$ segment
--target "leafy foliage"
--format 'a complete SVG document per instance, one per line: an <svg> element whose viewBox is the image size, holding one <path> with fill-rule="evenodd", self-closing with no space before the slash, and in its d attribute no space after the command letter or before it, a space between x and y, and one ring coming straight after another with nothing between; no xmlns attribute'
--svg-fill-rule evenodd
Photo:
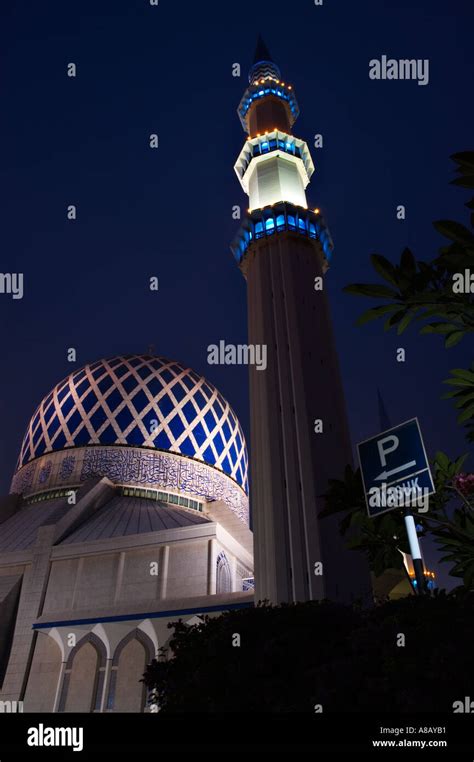
<svg viewBox="0 0 474 762"><path fill-rule="evenodd" d="M474 361L468 370L460 369L455 369L451 371L451 377L443 382L457 388L447 393L442 397L452 399L456 408L459 410L458 423L462 424L466 424L468 441L474 442Z"/></svg>
<svg viewBox="0 0 474 762"><path fill-rule="evenodd" d="M474 506L471 502L468 494L464 494L459 490L460 477L462 473L462 467L467 455L462 456L452 463L444 453L437 453L434 464L434 476L436 492L433 508L433 515L427 516L427 523L439 549L444 554L440 561L449 561L454 565L450 570L450 574L455 577L462 578L465 589L474 590ZM457 504L449 516L445 506L454 496Z"/></svg>
<svg viewBox="0 0 474 762"><path fill-rule="evenodd" d="M388 304L379 305L364 312L357 321L357 325L363 325L370 321L385 316L384 329L389 330L396 326L398 335L403 333L414 320L421 321L437 317L441 320L427 323L421 328L421 333L443 334L446 348L454 346L467 334L474 331L474 301L470 293L453 293L453 275L461 269L467 269L474 264L474 249L466 249L462 256L464 262L457 264L454 259L448 259L444 256L437 258L431 265L421 261L416 261L410 249L405 248L401 256L399 265L394 265L381 255L375 254L371 256L372 265L379 275L394 286L394 288L369 284L353 284L346 287L344 291L355 295L388 300Z"/></svg>
<svg viewBox="0 0 474 762"><path fill-rule="evenodd" d="M453 499L453 483L456 477L462 472L462 468L468 454L463 454L452 462L445 453L438 451L432 463L432 472L436 494L430 497L430 513L434 516L447 515L446 511L448 503Z"/></svg>
<svg viewBox="0 0 474 762"><path fill-rule="evenodd" d="M453 566L450 571L451 576L462 578L466 589L474 589L474 512L462 507L454 510L449 527L442 526L432 530L433 535L437 541L438 546L445 555L439 560L452 562Z"/></svg>
<svg viewBox="0 0 474 762"><path fill-rule="evenodd" d="M227 612L193 627L177 622L170 644L172 651L170 661L155 660L147 668L143 681L153 692L162 713L227 713L293 712L314 713L316 704L322 704L324 712L368 712L382 709L387 712L452 712L453 701L472 694L472 675L474 671L474 595L442 594L432 597L410 597L362 611L324 601L274 607L261 605L255 608ZM398 632L406 635L406 648L395 647ZM234 633L241 636L241 647L232 647Z"/></svg>

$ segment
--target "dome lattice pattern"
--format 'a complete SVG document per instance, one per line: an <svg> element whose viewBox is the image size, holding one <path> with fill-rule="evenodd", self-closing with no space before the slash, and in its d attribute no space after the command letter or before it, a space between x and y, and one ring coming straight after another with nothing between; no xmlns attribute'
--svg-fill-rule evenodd
<svg viewBox="0 0 474 762"><path fill-rule="evenodd" d="M154 448L184 455L214 466L230 476L247 492L248 488L248 459L244 436L236 415L216 388L203 377L177 362L158 357L143 355L131 355L95 362L73 373L58 384L42 402L33 416L23 441L18 468L46 453L75 447L91 445L126 445L135 447Z"/></svg>

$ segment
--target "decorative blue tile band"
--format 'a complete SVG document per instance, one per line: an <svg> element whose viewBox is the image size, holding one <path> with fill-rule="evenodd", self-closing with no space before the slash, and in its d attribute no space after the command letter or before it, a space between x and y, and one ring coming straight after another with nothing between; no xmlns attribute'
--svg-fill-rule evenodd
<svg viewBox="0 0 474 762"><path fill-rule="evenodd" d="M267 79L264 83L258 82L249 86L245 92L238 108L238 112L244 131L248 132L248 127L246 119L249 110L252 104L256 100L261 99L272 95L279 98L287 104L290 110L293 124L299 115L299 107L293 90L287 85L279 83L272 79Z"/></svg>
<svg viewBox="0 0 474 762"><path fill-rule="evenodd" d="M286 202L282 202L277 204L252 211L248 214L231 246L232 251L238 263L242 262L250 245L253 241L287 231L293 232L308 238L320 241L326 260L330 260L334 247L330 233L321 214Z"/></svg>

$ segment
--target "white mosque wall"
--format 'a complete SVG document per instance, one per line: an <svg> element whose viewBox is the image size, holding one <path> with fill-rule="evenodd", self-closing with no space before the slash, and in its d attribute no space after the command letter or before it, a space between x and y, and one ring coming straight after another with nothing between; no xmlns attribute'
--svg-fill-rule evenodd
<svg viewBox="0 0 474 762"><path fill-rule="evenodd" d="M224 553L232 573L232 587L229 592L242 591L242 580L252 574L246 565L224 546L218 543L213 554L209 540L200 540L188 543L163 546L168 549L168 565L165 577L160 576L160 560L164 549L133 551L53 561L44 605L43 614L52 614L56 612L105 610L112 604L120 605L145 601L187 598L216 593L216 577L212 568L219 555Z"/></svg>
<svg viewBox="0 0 474 762"><path fill-rule="evenodd" d="M183 545L170 545L166 597L173 598L187 598L199 595L206 595L208 582L208 562L209 540L203 540Z"/></svg>
<svg viewBox="0 0 474 762"><path fill-rule="evenodd" d="M61 651L54 639L42 633L38 633L24 701L26 711L33 712L53 712L57 686L61 670Z"/></svg>
<svg viewBox="0 0 474 762"><path fill-rule="evenodd" d="M185 598L206 595L208 591L210 570L209 557L209 539L199 539L192 541L148 548L54 560L52 565L42 614L52 615L56 612L105 610L113 604L121 605L146 601ZM230 560L232 555L227 550Z"/></svg>
<svg viewBox="0 0 474 762"><path fill-rule="evenodd" d="M154 658L164 658L160 651L164 646L168 657L172 656L169 645L173 633L167 625L180 619L191 626L201 620L194 614L180 615L176 614L157 618L85 624L72 624L38 631L32 664L28 679L24 700L24 712L138 712L149 711L147 690L141 680L147 664ZM183 606L192 605L192 598L181 602ZM216 596L221 604L225 604L225 596ZM219 616L219 612L211 612L209 616Z"/></svg>
<svg viewBox="0 0 474 762"><path fill-rule="evenodd" d="M131 691L128 699L123 684L142 669L142 652L138 645L145 649L147 664L171 636L167 624L181 618L195 621L197 613L210 606L217 607L216 615L230 603L251 603L253 594L243 592L242 579L252 575L251 534L228 506L215 502L205 506L201 517L209 519L197 524L158 531L85 541L72 541L80 518L87 522L98 499L97 490L110 491L108 479L89 490L83 499L60 516L58 522L40 527L32 546L0 553L0 587L13 578L23 579L8 668L0 692L0 700L21 700L26 681L25 711L118 711L135 711L139 701L145 702L142 683ZM128 645L136 637L140 644Z"/></svg>

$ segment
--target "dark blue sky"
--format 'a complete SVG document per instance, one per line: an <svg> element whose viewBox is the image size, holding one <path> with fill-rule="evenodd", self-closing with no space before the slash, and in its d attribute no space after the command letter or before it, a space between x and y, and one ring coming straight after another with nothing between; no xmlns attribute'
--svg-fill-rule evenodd
<svg viewBox="0 0 474 762"><path fill-rule="evenodd" d="M73 366L66 361L67 347L77 348L78 366L100 357L145 351L153 343L158 354L174 357L208 376L232 403L248 436L247 368L207 366L207 345L221 340L246 343L246 286L228 248L238 225L230 216L233 204L248 205L232 168L245 137L235 111L245 87L258 31L262 33L287 82L293 83L302 113L293 131L311 144L314 133L324 134L324 149L312 151L317 169L308 193L310 204L323 209L336 245L328 282L354 443L375 433L378 427L376 388L380 386L393 424L418 415L430 453L441 448L453 457L468 449L449 402L440 400L441 384L451 367L465 367L472 359L472 343L444 352L440 338L384 334L380 323L357 329L353 321L370 303L341 293L344 284L374 280L368 256L375 251L395 260L407 244L419 259L432 257L443 242L430 223L439 217L464 220L466 193L448 185L452 170L449 154L472 148L474 118L472 39L474 7L470 0L338 0L316 7L312 0L225 3L161 1L153 8L144 0L21 3L4 0L0 13L1 161L1 272L25 272L25 298L19 302L0 295L0 320L3 362L0 380L0 488L7 488L26 424L40 400ZM374 82L368 78L368 61L384 54L396 58L429 58L431 83L424 88L413 82ZM78 221L66 221L67 204L78 205ZM396 221L396 204L407 206L407 221ZM148 278L159 276L160 292L149 293ZM394 361L397 346L406 347L406 364ZM148 148L148 135L159 134L159 150ZM77 79L66 77L67 63L77 63ZM232 78L232 63L242 64L242 78Z"/></svg>

